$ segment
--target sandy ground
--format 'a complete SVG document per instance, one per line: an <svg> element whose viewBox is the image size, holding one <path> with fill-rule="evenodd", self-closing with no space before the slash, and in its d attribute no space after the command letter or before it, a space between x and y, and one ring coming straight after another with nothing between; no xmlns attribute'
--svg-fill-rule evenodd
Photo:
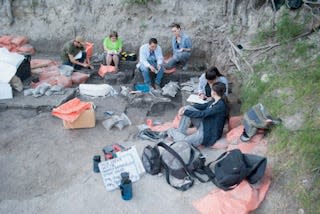
<svg viewBox="0 0 320 214"><path fill-rule="evenodd" d="M147 144L154 145L151 141L139 140L136 136L137 130L136 126L144 122L146 118L142 109L128 109L128 115L134 124L121 131L114 129L107 131L102 124L102 120L97 120L96 127L91 129L69 130L64 129L61 120L50 115L50 112L39 112L35 110L9 109L0 112L1 121L0 126L1 131L0 138L0 172L1 176L0 183L0 213L152 213L197 213L192 205L193 201L202 197L216 187L211 183L202 184L198 183L191 189L186 192L179 192L168 185L163 176L157 176L145 175L137 182L133 184L133 198L130 202L122 200L119 189L108 193L105 188L100 174L93 173L92 166L92 157L97 154L103 155L101 149L105 146L116 142L128 147L132 145L136 146L140 155ZM170 121L174 117L175 111L170 111L157 119ZM208 155L208 159L213 159L223 151L203 150ZM111 97L109 102L114 103Z"/></svg>

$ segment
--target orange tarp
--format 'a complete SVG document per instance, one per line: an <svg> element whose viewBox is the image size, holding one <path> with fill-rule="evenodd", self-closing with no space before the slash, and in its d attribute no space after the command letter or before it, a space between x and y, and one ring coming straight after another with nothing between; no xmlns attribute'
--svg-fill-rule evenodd
<svg viewBox="0 0 320 214"><path fill-rule="evenodd" d="M69 122L73 122L79 117L81 113L88 109L90 109L92 108L92 104L89 102L84 102L77 98L75 98L67 102L52 110L52 115L62 119Z"/></svg>
<svg viewBox="0 0 320 214"><path fill-rule="evenodd" d="M98 72L99 76L103 77L108 73L115 73L116 71L116 70L115 66L112 66L108 65L110 66L106 65L102 65L101 63L101 65Z"/></svg>
<svg viewBox="0 0 320 214"><path fill-rule="evenodd" d="M181 120L181 116L177 115L176 116L172 122L168 122L161 125L154 125L152 124L152 120L149 119L147 124L152 131L158 131L156 132L166 131L171 128L178 128L180 120Z"/></svg>
<svg viewBox="0 0 320 214"><path fill-rule="evenodd" d="M241 182L235 189L228 191L224 191L220 189L216 189L212 191L205 197L193 202L193 206L202 214L246 214L256 209L264 199L267 192L270 186L271 182L271 176L270 169L267 169L265 174L260 184L251 185L246 181Z"/></svg>

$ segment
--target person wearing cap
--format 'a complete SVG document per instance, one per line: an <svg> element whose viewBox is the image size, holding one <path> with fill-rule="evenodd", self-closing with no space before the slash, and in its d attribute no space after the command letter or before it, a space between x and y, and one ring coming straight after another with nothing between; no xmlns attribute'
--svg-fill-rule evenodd
<svg viewBox="0 0 320 214"><path fill-rule="evenodd" d="M180 25L176 23L172 23L174 24L170 25L172 32L175 35L172 39L172 45L173 55L165 66L166 69L170 69L174 67L178 64L180 64L183 66L183 70L187 70L187 64L186 64L190 57L191 56L192 42L189 36L182 32L181 29Z"/></svg>
<svg viewBox="0 0 320 214"><path fill-rule="evenodd" d="M86 58L85 46L86 44L85 40L80 36L78 36L73 40L69 41L65 43L62 50L61 55L62 64L67 65L73 66L74 68L78 70L82 68L83 67L92 69L93 67L90 63Z"/></svg>
<svg viewBox="0 0 320 214"><path fill-rule="evenodd" d="M103 42L103 47L105 52L106 58L106 64L110 66L113 61L115 68L116 66L116 70L118 70L120 54L122 50L122 41L119 37L118 39L118 34L116 31L112 31L109 36L110 37L106 37Z"/></svg>

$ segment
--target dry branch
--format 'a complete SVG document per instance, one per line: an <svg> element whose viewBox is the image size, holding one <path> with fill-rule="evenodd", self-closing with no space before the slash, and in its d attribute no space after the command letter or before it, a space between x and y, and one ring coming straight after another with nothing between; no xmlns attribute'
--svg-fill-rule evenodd
<svg viewBox="0 0 320 214"><path fill-rule="evenodd" d="M241 58L247 65L252 73L254 72L253 68L249 62L242 56L242 54L239 49L235 46L231 40L227 37L227 39L232 48L237 52L235 53L238 53Z"/></svg>

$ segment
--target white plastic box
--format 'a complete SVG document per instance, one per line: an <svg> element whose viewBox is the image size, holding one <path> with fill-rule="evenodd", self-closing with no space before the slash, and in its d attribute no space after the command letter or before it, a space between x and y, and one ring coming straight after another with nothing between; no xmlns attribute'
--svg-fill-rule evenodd
<svg viewBox="0 0 320 214"><path fill-rule="evenodd" d="M0 100L3 99L11 99L13 98L12 89L10 85L11 84L5 83L0 83Z"/></svg>

